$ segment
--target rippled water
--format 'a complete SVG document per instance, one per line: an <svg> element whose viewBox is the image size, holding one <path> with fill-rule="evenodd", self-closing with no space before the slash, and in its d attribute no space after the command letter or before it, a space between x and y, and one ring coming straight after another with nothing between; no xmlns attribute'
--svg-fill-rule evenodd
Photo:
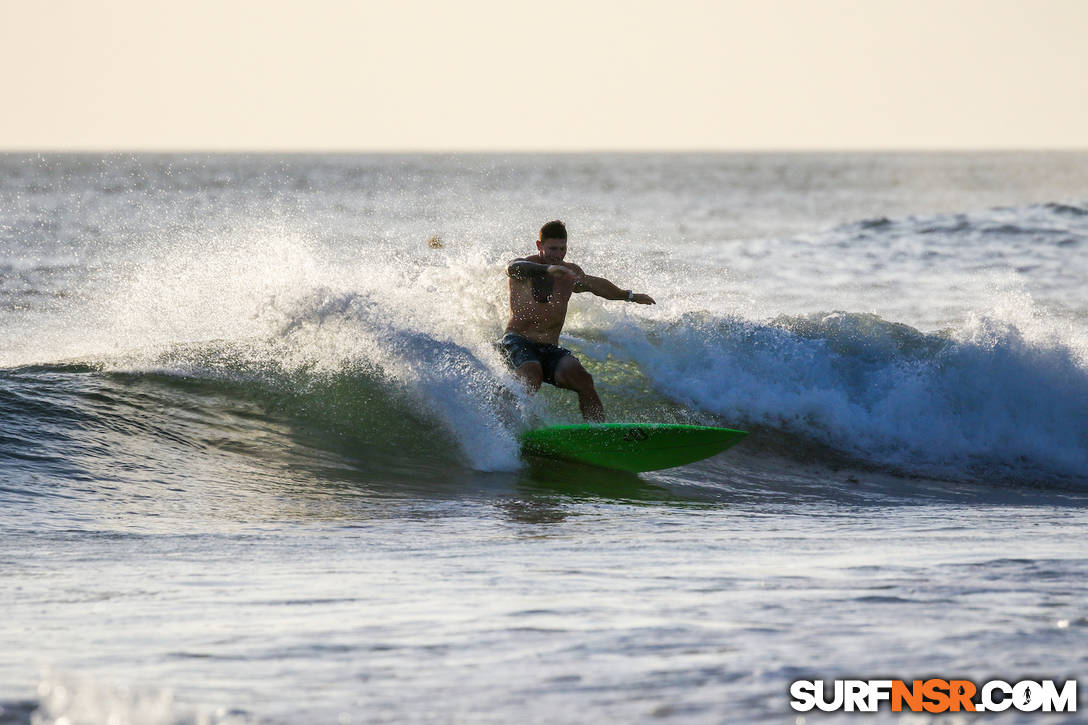
<svg viewBox="0 0 1088 725"><path fill-rule="evenodd" d="M794 722L787 692L792 679L859 677L1078 678L1085 672L1088 467L1088 166L1085 154L965 155L203 156L0 156L0 504L0 722L285 722ZM515 436L528 425L575 420L575 401L553 389L530 401L513 386L492 346L505 320L504 261L529 252L536 227L554 216L568 221L573 262L659 300L653 309L575 297L564 340L593 372L612 419L716 423L752 431L738 448L693 466L637 476L519 457ZM1076 717L1004 714L990 722L1076 722Z"/></svg>

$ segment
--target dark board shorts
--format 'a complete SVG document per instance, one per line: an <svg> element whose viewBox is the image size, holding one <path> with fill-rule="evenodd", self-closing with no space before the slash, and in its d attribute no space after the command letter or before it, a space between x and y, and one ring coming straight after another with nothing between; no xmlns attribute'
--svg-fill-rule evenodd
<svg viewBox="0 0 1088 725"><path fill-rule="evenodd" d="M515 333L506 333L499 344L505 358L512 369L516 369L529 362L535 361L541 364L543 372L543 380L550 384L555 385L555 375L556 367L563 358L572 354L569 350L555 345L535 342Z"/></svg>

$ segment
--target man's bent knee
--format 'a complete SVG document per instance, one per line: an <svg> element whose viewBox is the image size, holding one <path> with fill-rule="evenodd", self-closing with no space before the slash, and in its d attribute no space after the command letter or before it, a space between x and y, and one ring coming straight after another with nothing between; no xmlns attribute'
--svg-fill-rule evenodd
<svg viewBox="0 0 1088 725"><path fill-rule="evenodd" d="M588 392L594 390L594 382L592 377L575 357L566 357L560 364L556 372L556 382L561 387L581 392Z"/></svg>
<svg viewBox="0 0 1088 725"><path fill-rule="evenodd" d="M534 391L539 389L543 381L543 372L541 363L534 361L523 364L514 371L516 376L527 386Z"/></svg>

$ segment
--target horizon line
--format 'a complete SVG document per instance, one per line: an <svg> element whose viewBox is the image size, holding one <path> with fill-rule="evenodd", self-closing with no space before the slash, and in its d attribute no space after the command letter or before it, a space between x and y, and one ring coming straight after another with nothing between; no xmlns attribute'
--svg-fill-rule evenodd
<svg viewBox="0 0 1088 725"><path fill-rule="evenodd" d="M976 147L935 146L929 147L740 147L655 147L637 148L579 147L544 149L522 148L436 148L432 147L376 148L352 147L202 147L198 146L152 147L0 147L0 154L54 155L59 154L166 154L339 155L560 155L595 154L635 155L644 154L734 154L922 154L955 153L975 154L986 153L1088 153L1088 145L1082 146L1010 146Z"/></svg>

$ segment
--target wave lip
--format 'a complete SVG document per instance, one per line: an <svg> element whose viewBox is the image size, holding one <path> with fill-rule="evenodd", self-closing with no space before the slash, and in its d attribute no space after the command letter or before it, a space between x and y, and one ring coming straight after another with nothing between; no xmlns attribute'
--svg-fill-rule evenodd
<svg viewBox="0 0 1088 725"><path fill-rule="evenodd" d="M514 402L503 390L483 352L403 323L376 297L356 293L325 291L299 303L282 327L280 343L293 350L305 350L340 369L346 364L372 370L384 385L410 399L425 416L437 420L454 438L474 469L487 471L512 470L519 467L518 448L513 431L497 414L502 405Z"/></svg>

